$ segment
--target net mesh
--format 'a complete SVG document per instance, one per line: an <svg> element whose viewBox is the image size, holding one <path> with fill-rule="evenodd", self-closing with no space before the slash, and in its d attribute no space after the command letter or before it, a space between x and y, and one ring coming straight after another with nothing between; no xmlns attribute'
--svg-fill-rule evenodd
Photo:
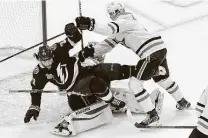
<svg viewBox="0 0 208 138"><path fill-rule="evenodd" d="M14 0L10 0L8 1L0 1L0 22L1 20L0 27L0 56L9 56L29 47L36 44L41 42L42 40L42 12L41 1L24 1ZM25 52L23 56L22 54L20 57L32 57L31 50L27 52Z"/></svg>

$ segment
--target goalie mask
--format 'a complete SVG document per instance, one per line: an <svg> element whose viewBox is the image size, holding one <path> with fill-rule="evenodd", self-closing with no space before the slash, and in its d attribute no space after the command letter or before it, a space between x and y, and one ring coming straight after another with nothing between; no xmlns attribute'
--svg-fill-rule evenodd
<svg viewBox="0 0 208 138"><path fill-rule="evenodd" d="M108 14L112 20L116 20L116 19L120 14L125 12L124 5L122 3L114 2L109 2L111 3L107 4L106 9Z"/></svg>
<svg viewBox="0 0 208 138"><path fill-rule="evenodd" d="M42 65L47 68L50 68L53 62L53 56L52 49L48 46L43 46L39 47L38 55L37 55L39 62L40 60L41 65Z"/></svg>

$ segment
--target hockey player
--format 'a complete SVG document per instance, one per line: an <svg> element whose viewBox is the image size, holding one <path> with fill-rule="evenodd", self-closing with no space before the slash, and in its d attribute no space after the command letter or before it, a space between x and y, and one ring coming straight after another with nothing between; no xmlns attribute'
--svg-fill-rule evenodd
<svg viewBox="0 0 208 138"><path fill-rule="evenodd" d="M65 25L65 31L67 38L59 43L54 44L52 47L47 46L43 46L39 48L38 54L35 55L39 63L35 68L33 72L33 78L31 82L32 89L37 93L31 93L31 105L27 111L23 121L26 123L30 122L32 116L36 120L39 115L41 103L41 91L49 81L50 82L57 86L61 90L67 90L68 103L73 112L69 115L64 117L58 125L54 129L52 133L59 135L75 135L83 131L93 128L111 121L112 117L111 111L107 103L109 103L113 106L117 108L122 108L125 106L125 102L122 101L115 98L114 97L109 89L109 84L111 80L116 80L125 79L133 75L137 75L138 69L134 66L130 66L115 64L106 64L104 63L93 66L87 66L85 67L81 66L80 60L76 57L69 56L69 52L82 37L80 33L73 23ZM155 99L159 96L159 93L154 95L157 95Z"/></svg>
<svg viewBox="0 0 208 138"><path fill-rule="evenodd" d="M119 43L135 52L140 58L140 60L136 67L140 69L136 77L131 77L129 83L129 87L132 92L137 96L137 100L147 113L146 119L142 121L139 125L147 125L160 119L152 104L150 100L148 92L143 88L143 82L152 78L157 83L166 90L174 98L177 103L176 108L180 110L190 107L190 103L184 98L181 92L177 83L170 78L169 73L166 56L167 50L161 36L156 35L148 33L145 28L141 25L133 14L125 11L123 4L115 2L112 2L107 5L107 12L112 20L113 21L105 24L98 21L93 18L89 17L77 17L76 20L77 27L82 30L87 30L91 31L108 36L108 38L93 47L95 51L93 55L94 57L99 56L109 51L113 48ZM101 52L100 50L102 46L103 50ZM86 53L84 57L88 57Z"/></svg>
<svg viewBox="0 0 208 138"><path fill-rule="evenodd" d="M190 138L208 138L208 86L201 95L199 101L197 103L196 110L198 115L198 119L197 126L192 132L189 137Z"/></svg>

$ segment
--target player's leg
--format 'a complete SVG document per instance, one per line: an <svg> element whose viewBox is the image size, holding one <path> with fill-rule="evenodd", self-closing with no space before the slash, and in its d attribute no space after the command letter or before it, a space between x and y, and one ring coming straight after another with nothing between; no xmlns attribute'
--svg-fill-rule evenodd
<svg viewBox="0 0 208 138"><path fill-rule="evenodd" d="M166 58L165 58L161 64L158 68L156 74L153 78L155 82L165 89L175 100L177 103L176 108L180 110L182 110L182 109L190 107L191 104L185 99L179 88L179 86L176 82L171 79L169 75L169 71Z"/></svg>
<svg viewBox="0 0 208 138"><path fill-rule="evenodd" d="M128 79L133 76L136 77L138 73L138 72L140 69L141 68L136 66L130 65L123 65L116 63L101 63L97 64L98 65L88 67L88 68L92 74L103 79L107 81L111 81L118 80Z"/></svg>
<svg viewBox="0 0 208 138"><path fill-rule="evenodd" d="M110 82L108 82L105 80L104 80L101 78L93 76L88 76L84 75L87 77L82 77L76 82L75 87L74 85L72 92L73 90L76 94L87 95L95 95L106 102L111 104L112 106L119 107L124 107L125 105L125 103L115 98L114 97L112 93L109 89Z"/></svg>
<svg viewBox="0 0 208 138"><path fill-rule="evenodd" d="M101 99L98 99L95 95L83 96L78 95L74 94L70 94L70 92L67 96L68 100L69 107L70 107L72 111L73 111L83 108L87 106L95 103Z"/></svg>
<svg viewBox="0 0 208 138"><path fill-rule="evenodd" d="M110 89L109 90L110 85L109 82L107 82L101 78L97 77L96 77L91 80L89 86L90 84L90 91L97 96L107 103L110 103L110 105L116 108L123 108L125 106L125 102L122 101L114 97Z"/></svg>
<svg viewBox="0 0 208 138"><path fill-rule="evenodd" d="M188 138L207 138L208 136L208 135L206 135L201 132L196 128L194 129L193 130Z"/></svg>
<svg viewBox="0 0 208 138"><path fill-rule="evenodd" d="M69 115L65 116L64 117L57 126L52 131L53 134L64 136L72 136L87 130L98 127L98 126L111 122L113 117L109 105L102 101L100 102L98 102L85 107L74 111Z"/></svg>
<svg viewBox="0 0 208 138"><path fill-rule="evenodd" d="M159 120L159 117L152 102L150 98L150 96L146 89L144 89L143 84L143 82L134 77L132 77L131 79L130 77L129 85L130 89L134 94L138 103L142 109L143 109L146 114L147 112L147 115L145 119L139 124L143 126L145 125L145 126L150 124Z"/></svg>
<svg viewBox="0 0 208 138"><path fill-rule="evenodd" d="M200 116L203 112L205 108L206 104L207 106L208 100L208 86L203 92L200 97L198 103L197 101L196 109L198 117L200 117Z"/></svg>
<svg viewBox="0 0 208 138"><path fill-rule="evenodd" d="M139 62L137 65L138 69L139 67L140 69L138 72L137 78L132 77L130 80L129 84L131 91L133 91L137 99L137 101L141 106L147 114L147 116L145 120L144 120L139 124L137 125L148 125L153 122L155 122L159 120L159 117L154 105L152 103L148 92L144 89L143 85L143 81L151 79L154 75L156 70L158 67L162 62L166 54L166 49L162 49L153 53L145 59L139 61Z"/></svg>
<svg viewBox="0 0 208 138"><path fill-rule="evenodd" d="M137 101L141 107L147 114L146 118L138 125L148 125L151 123L155 122L159 120L159 117L151 100L148 91L144 88L143 84L145 80L147 80L151 79L154 66L151 65L155 62L153 62L149 59L151 59L149 55L147 58L139 61L137 65L137 66L139 69L138 74L137 72L137 77L131 77L129 82L129 86L130 90L134 93L135 96Z"/></svg>
<svg viewBox="0 0 208 138"><path fill-rule="evenodd" d="M208 102L208 86L203 92L200 97L199 101L197 103L196 109L198 117L197 127L192 131L189 137L190 138L207 138L208 136L208 108L207 104Z"/></svg>
<svg viewBox="0 0 208 138"><path fill-rule="evenodd" d="M125 88L111 88L111 90L114 96L118 99L125 102L126 104L127 105L123 108L111 108L112 112L114 113L114 112L118 113L122 113L126 112L127 108L128 108L134 113L144 114L145 113L143 109L140 106L136 100L135 96L129 89ZM156 111L160 114L162 110L163 102L164 98L164 94L157 88L158 89L154 89L150 94L150 97L153 104L154 106L155 104Z"/></svg>
<svg viewBox="0 0 208 138"><path fill-rule="evenodd" d="M196 109L198 113L198 117L197 128L195 128L199 131L198 134L203 138L208 137L208 86L201 95L201 96L197 104L197 105Z"/></svg>
<svg viewBox="0 0 208 138"><path fill-rule="evenodd" d="M124 65L126 66L121 66L120 64L108 63L102 63L92 67L90 67L90 69L93 74L94 75L98 77L94 79L93 78L92 83L95 85L91 85L93 90L91 91L99 92L100 90L101 94L97 94L104 100L107 101L111 101L113 96L111 92L109 92L109 84L107 84L105 83L114 80L127 79L131 76L137 76L136 71L138 74L138 70L143 70L142 65L144 66L147 62L147 60L145 59L139 62L138 68L135 66L130 66ZM135 86L140 88L134 92L136 95L136 96L140 96L137 94L141 92L147 95L144 96L149 96L145 89L143 89L143 85L141 80L138 85L137 81L138 82L137 80L133 85L137 85ZM135 71L134 74L135 75L132 75L131 71ZM152 104L150 99L148 99L150 103L151 104ZM150 107L152 110L153 106L154 105L150 105L152 108ZM103 81L104 80L106 81ZM102 84L103 83L105 84ZM100 85L102 86L99 86Z"/></svg>

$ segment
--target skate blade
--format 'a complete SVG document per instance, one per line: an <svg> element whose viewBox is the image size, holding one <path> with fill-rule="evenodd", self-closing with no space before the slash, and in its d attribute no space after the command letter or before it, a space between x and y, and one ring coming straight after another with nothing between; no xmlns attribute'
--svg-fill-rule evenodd
<svg viewBox="0 0 208 138"><path fill-rule="evenodd" d="M68 131L61 131L63 132L51 130L50 132L54 135L62 136L63 137L67 137L71 136L71 133Z"/></svg>
<svg viewBox="0 0 208 138"><path fill-rule="evenodd" d="M148 132L153 131L153 129L145 128L146 127L142 127L138 129L142 132ZM162 125L159 121L155 121L157 122L154 122L148 125L149 126L162 126Z"/></svg>
<svg viewBox="0 0 208 138"><path fill-rule="evenodd" d="M192 110L196 110L195 107L189 106L191 107L186 107L180 110L178 109L176 110L181 111Z"/></svg>

